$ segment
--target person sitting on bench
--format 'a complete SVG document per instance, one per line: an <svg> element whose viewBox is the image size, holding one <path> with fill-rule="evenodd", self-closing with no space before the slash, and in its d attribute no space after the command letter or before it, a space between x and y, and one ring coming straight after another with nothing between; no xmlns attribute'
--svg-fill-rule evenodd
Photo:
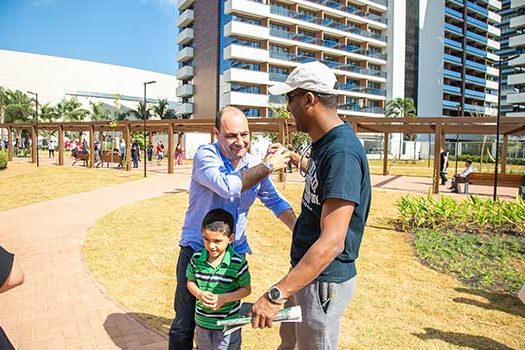
<svg viewBox="0 0 525 350"><path fill-rule="evenodd" d="M468 175L473 172L474 172L474 169L472 165L472 161L468 158L465 162L465 169L460 173L454 175L450 186L451 192L457 193L459 192L458 188L458 184L461 183L466 183L468 180Z"/></svg>

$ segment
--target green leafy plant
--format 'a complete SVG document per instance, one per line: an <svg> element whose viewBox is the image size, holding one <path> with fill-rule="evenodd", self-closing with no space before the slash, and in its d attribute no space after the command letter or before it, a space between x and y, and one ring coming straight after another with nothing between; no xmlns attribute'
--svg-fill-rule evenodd
<svg viewBox="0 0 525 350"><path fill-rule="evenodd" d="M8 164L8 155L6 151L0 151L0 170L6 169Z"/></svg>

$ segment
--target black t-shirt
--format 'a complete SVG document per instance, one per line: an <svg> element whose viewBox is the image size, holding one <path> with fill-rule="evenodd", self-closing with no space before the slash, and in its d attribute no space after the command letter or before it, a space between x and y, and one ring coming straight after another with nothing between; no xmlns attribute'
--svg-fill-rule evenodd
<svg viewBox="0 0 525 350"><path fill-rule="evenodd" d="M371 195L371 185L368 164L365 151L361 143L349 125L345 123L334 128L317 141L313 143L306 178L301 207L301 213L294 228L291 252L291 262L294 267L307 251L320 236L320 225L322 205L326 198L335 198L350 201L356 204L347 232L344 251L320 274L316 280L341 283L357 275L354 262L357 257L370 207Z"/></svg>
<svg viewBox="0 0 525 350"><path fill-rule="evenodd" d="M3 286L10 274L12 269L14 258L14 254L12 254L7 251L1 246L0 247L0 287Z"/></svg>
<svg viewBox="0 0 525 350"><path fill-rule="evenodd" d="M11 272L13 264L14 259L14 255L5 250L1 245L0 248L0 287L4 285ZM0 349L5 350L14 350L14 346L10 342L2 328L0 326Z"/></svg>

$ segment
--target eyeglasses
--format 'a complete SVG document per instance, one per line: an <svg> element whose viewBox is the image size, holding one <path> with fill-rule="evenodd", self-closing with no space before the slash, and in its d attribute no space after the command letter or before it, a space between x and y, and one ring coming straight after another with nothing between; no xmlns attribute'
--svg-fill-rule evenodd
<svg viewBox="0 0 525 350"><path fill-rule="evenodd" d="M299 95L303 93L304 93L304 91L298 90L293 90L285 94L285 99L288 105L290 103L294 96Z"/></svg>

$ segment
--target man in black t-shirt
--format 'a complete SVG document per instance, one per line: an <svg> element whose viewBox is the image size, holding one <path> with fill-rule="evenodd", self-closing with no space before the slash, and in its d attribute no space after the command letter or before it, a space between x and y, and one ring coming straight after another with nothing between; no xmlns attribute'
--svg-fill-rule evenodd
<svg viewBox="0 0 525 350"><path fill-rule="evenodd" d="M17 262L15 255L7 251L0 245L0 294L10 289L22 284L24 280L24 275L20 267ZM0 325L0 349L5 350L13 350L15 349L7 337Z"/></svg>
<svg viewBox="0 0 525 350"><path fill-rule="evenodd" d="M275 315L287 298L290 304L301 305L303 318L301 323L281 325L281 349L337 349L340 320L355 291L356 277L356 261L370 207L371 185L366 152L351 127L337 116L337 93L334 88L337 81L333 72L321 62L311 62L299 66L291 72L286 81L269 88L270 94L284 94L290 111L294 118L298 131L307 132L312 139L309 160L294 153L290 159L305 173L306 180L301 205L301 212L294 228L291 250L291 260L292 268L288 274L273 286L252 307L253 320L252 327L270 327Z"/></svg>

